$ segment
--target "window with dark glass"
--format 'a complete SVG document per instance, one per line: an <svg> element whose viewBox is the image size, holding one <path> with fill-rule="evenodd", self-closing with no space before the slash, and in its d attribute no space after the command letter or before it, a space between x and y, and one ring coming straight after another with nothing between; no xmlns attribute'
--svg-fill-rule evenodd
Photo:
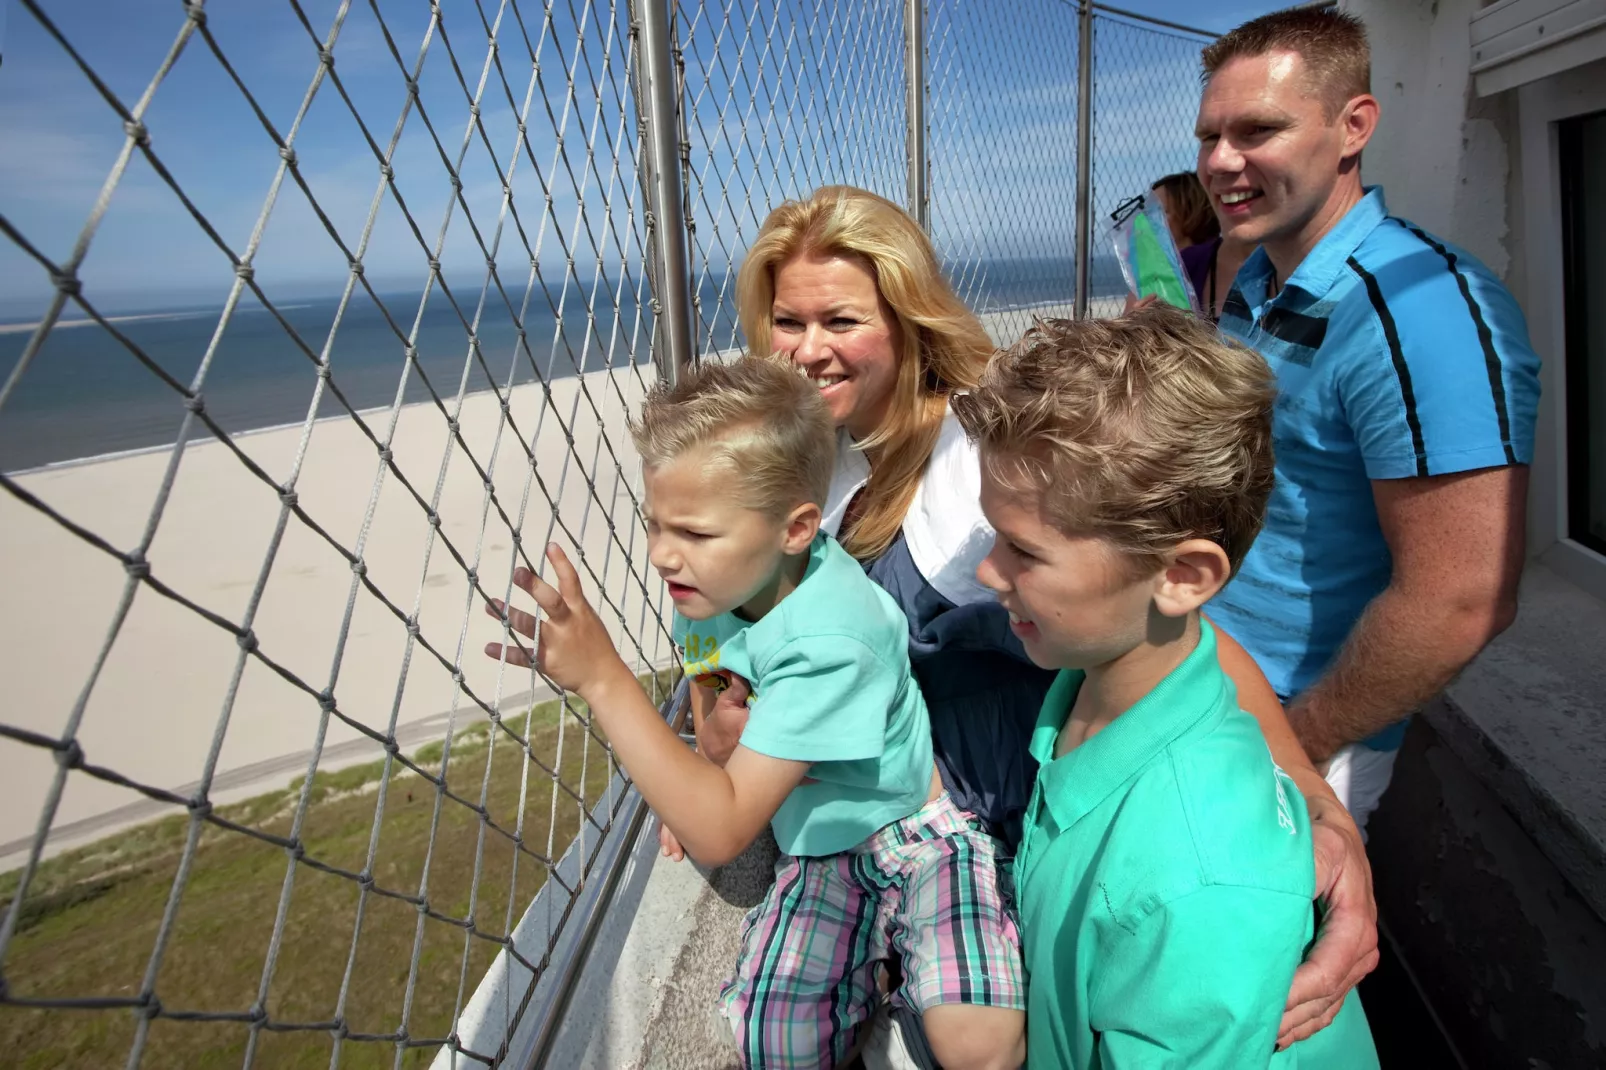
<svg viewBox="0 0 1606 1070"><path fill-rule="evenodd" d="M1565 356L1568 534L1573 540L1606 554L1606 111L1565 121L1560 127L1566 332Z"/></svg>

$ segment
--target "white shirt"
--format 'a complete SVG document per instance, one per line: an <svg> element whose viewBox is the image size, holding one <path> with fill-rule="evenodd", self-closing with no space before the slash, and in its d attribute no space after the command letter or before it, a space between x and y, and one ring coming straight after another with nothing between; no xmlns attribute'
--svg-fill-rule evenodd
<svg viewBox="0 0 1606 1070"><path fill-rule="evenodd" d="M980 456L952 413L948 412L901 529L914 564L936 591L957 605L993 600L994 594L976 580L976 568L991 548L995 534L980 510ZM852 497L867 482L870 472L868 461L844 428L838 430L836 461L824 511L822 529L836 537Z"/></svg>

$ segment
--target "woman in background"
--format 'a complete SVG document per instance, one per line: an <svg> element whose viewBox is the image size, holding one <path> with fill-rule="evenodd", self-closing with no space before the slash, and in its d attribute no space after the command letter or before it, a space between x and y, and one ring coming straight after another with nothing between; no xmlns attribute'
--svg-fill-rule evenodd
<svg viewBox="0 0 1606 1070"><path fill-rule="evenodd" d="M1254 249L1254 245L1225 240L1220 234L1219 222L1208 194L1193 172L1179 172L1162 177L1150 187L1164 208L1170 230L1195 293L1200 311L1213 322L1219 322L1222 309L1237 273Z"/></svg>

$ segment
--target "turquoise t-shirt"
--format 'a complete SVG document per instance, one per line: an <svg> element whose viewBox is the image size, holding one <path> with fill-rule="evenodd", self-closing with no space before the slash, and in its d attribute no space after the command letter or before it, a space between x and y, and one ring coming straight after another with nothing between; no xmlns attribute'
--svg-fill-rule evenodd
<svg viewBox="0 0 1606 1070"><path fill-rule="evenodd" d="M1219 666L1213 629L1203 621L1198 647L1149 694L1080 746L1055 759L1055 744L1083 680L1082 672L1062 671L1046 699L1030 748L1041 767L1027 811L1025 835L1015 863L1028 981L1027 1045L1029 1070L1143 1067L1237 1070L1253 1067L1367 1070L1379 1064L1358 995L1351 992L1331 1026L1277 1054L1273 1049L1293 974L1314 937L1314 870L1310 825L1302 796L1273 761L1255 721L1238 708L1235 691Z"/></svg>
<svg viewBox="0 0 1606 1070"><path fill-rule="evenodd" d="M908 622L895 603L834 540L822 535L813 542L803 581L762 619L751 623L729 613L698 622L675 616L675 638L684 653L686 673L693 676L725 671L744 677L753 687L749 720L740 740L743 746L773 758L812 762L808 774L816 783L801 784L788 795L771 821L778 844L787 854L813 856L839 853L852 848L883 827L916 812L926 801L934 767L928 715L908 661Z"/></svg>

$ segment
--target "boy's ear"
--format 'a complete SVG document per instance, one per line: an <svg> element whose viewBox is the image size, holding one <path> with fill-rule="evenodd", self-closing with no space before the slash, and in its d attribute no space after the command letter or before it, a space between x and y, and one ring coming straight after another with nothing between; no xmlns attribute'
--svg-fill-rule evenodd
<svg viewBox="0 0 1606 1070"><path fill-rule="evenodd" d="M1154 597L1156 608L1166 616L1181 617L1200 608L1224 586L1230 576L1231 568L1225 551L1214 542L1203 539L1189 539L1180 544L1166 556L1164 566L1155 581Z"/></svg>
<svg viewBox="0 0 1606 1070"><path fill-rule="evenodd" d="M823 515L821 507L815 503L806 503L796 507L787 515L785 532L783 542L783 551L788 554L799 554L807 552L820 528Z"/></svg>

